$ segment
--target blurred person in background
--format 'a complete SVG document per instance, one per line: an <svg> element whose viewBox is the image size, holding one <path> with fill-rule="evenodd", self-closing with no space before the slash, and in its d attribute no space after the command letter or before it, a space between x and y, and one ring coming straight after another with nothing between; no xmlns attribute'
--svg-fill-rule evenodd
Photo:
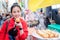
<svg viewBox="0 0 60 40"><path fill-rule="evenodd" d="M21 17L21 7L16 3L14 3L11 8L11 12L12 16L10 19L5 21L2 26L0 33L0 40L25 40L27 38L28 34L27 23L26 24L25 19L24 21Z"/></svg>
<svg viewBox="0 0 60 40"><path fill-rule="evenodd" d="M56 24L60 24L60 9L58 9L58 12L54 19L54 20Z"/></svg>
<svg viewBox="0 0 60 40"><path fill-rule="evenodd" d="M2 15L2 19L1 24L2 24L3 24L6 19L6 13L2 13L1 17ZM2 26L2 25L1 25L1 26Z"/></svg>
<svg viewBox="0 0 60 40"><path fill-rule="evenodd" d="M25 15L25 19L28 23L29 19L29 15L30 13L28 9L27 10L26 9L24 13Z"/></svg>
<svg viewBox="0 0 60 40"><path fill-rule="evenodd" d="M29 27L33 27L32 23L34 20L34 15L31 11L27 9L26 11L25 9L25 20L26 20Z"/></svg>
<svg viewBox="0 0 60 40"><path fill-rule="evenodd" d="M2 13L2 20L5 21L6 19L6 13Z"/></svg>
<svg viewBox="0 0 60 40"><path fill-rule="evenodd" d="M6 14L6 20L11 18L11 15L10 14Z"/></svg>
<svg viewBox="0 0 60 40"><path fill-rule="evenodd" d="M39 23L38 27L39 25L39 29L46 29L44 22L44 16L45 18L42 8L41 10L37 12Z"/></svg>
<svg viewBox="0 0 60 40"><path fill-rule="evenodd" d="M46 28L48 28L48 25L52 24L50 22L50 17L48 16L47 15L44 21L44 25L45 23Z"/></svg>
<svg viewBox="0 0 60 40"><path fill-rule="evenodd" d="M2 24L2 15L0 15L0 28Z"/></svg>

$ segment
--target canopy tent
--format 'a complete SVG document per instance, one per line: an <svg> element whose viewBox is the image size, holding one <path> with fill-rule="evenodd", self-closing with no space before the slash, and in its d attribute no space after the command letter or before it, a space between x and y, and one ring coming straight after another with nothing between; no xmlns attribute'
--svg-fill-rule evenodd
<svg viewBox="0 0 60 40"><path fill-rule="evenodd" d="M29 0L28 3L28 9L30 9L32 11L36 11L37 9L46 7L56 4L60 4L60 0Z"/></svg>

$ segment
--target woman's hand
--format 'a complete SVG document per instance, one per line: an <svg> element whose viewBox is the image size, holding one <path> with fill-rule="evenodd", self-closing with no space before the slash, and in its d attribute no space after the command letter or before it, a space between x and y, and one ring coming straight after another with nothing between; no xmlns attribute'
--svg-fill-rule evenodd
<svg viewBox="0 0 60 40"><path fill-rule="evenodd" d="M20 23L16 23L15 21L15 25L19 27L20 28L22 28L22 24Z"/></svg>
<svg viewBox="0 0 60 40"><path fill-rule="evenodd" d="M22 35L24 33L23 28L21 23L15 23L17 27L18 26L20 30L20 35Z"/></svg>

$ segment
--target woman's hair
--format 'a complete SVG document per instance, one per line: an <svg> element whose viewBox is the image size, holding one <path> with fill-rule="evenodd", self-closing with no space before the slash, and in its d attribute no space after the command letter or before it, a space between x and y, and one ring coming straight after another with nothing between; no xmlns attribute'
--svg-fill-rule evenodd
<svg viewBox="0 0 60 40"><path fill-rule="evenodd" d="M14 3L11 8L11 14L14 7L19 7L21 11L21 7L17 4L19 3Z"/></svg>

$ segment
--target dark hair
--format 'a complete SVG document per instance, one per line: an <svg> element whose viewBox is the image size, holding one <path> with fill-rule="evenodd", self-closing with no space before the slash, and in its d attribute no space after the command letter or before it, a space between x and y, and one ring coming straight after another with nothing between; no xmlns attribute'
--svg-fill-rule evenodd
<svg viewBox="0 0 60 40"><path fill-rule="evenodd" d="M10 16L10 14L6 14L6 18L8 16Z"/></svg>
<svg viewBox="0 0 60 40"><path fill-rule="evenodd" d="M19 3L14 3L11 8L11 12L12 14L12 9L17 6L18 7L19 7L21 11L21 7L17 4Z"/></svg>

